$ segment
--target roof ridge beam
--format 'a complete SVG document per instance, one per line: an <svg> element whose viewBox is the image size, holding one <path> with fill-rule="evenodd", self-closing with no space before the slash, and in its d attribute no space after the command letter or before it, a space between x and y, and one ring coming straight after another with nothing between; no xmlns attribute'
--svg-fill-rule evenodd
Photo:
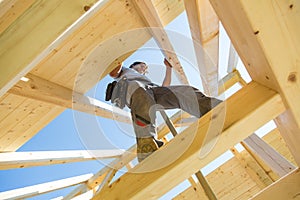
<svg viewBox="0 0 300 200"><path fill-rule="evenodd" d="M96 99L89 97L65 87L49 81L37 76L30 74L25 75L30 80L26 81L19 81L14 87L9 90L10 93L45 102L79 111L102 117L112 119L123 122L127 123L131 123L131 115L127 112L118 108L105 103Z"/></svg>

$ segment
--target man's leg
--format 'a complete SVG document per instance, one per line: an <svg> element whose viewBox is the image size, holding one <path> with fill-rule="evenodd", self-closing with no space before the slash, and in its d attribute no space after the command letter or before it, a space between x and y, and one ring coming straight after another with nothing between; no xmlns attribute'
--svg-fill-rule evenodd
<svg viewBox="0 0 300 200"><path fill-rule="evenodd" d="M218 104L222 102L222 101L212 97L207 97L201 92L197 89L190 86L170 86L168 87L157 87L153 88L154 97L157 104L161 105L164 109L170 109L179 108L189 113L190 114L199 118L205 114Z"/></svg>
<svg viewBox="0 0 300 200"><path fill-rule="evenodd" d="M156 135L155 124L156 114L154 108L155 102L153 96L152 90L145 90L142 88L138 88L133 94L131 98L131 102L130 104L133 123L134 130L136 135L137 143L137 151L138 161L140 162L152 153L158 149L163 143L159 141L155 140Z"/></svg>

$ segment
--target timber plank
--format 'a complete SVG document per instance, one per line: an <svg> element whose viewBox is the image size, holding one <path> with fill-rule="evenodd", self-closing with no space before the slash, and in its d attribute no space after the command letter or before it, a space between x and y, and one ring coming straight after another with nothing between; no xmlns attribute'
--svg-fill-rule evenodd
<svg viewBox="0 0 300 200"><path fill-rule="evenodd" d="M0 2L0 34L8 27L27 9L33 4L35 0L4 0Z"/></svg>
<svg viewBox="0 0 300 200"><path fill-rule="evenodd" d="M25 98L23 97L19 97L13 94L7 94L3 95L0 101L0 106L1 110L0 115L0 124L2 120L6 120L5 119L10 113L14 112L14 111L19 105L25 101Z"/></svg>
<svg viewBox="0 0 300 200"><path fill-rule="evenodd" d="M51 110L48 112L42 114L42 118L41 115L38 120L34 123L25 131L22 130L18 135L18 136L11 144L7 146L7 145L1 143L1 146L4 145L6 146L4 150L2 151L14 151L18 150L18 149L35 135L50 122L65 110L66 109L58 106L54 106L56 107L51 107Z"/></svg>
<svg viewBox="0 0 300 200"><path fill-rule="evenodd" d="M35 101L30 99L26 99L24 102L14 109L14 111L9 114L5 119L1 121L0 126L1 133L0 134L0 141L7 133L11 132L14 127L24 119L26 118L29 113L33 111L36 107ZM16 117L16 113L18 113L17 115Z"/></svg>
<svg viewBox="0 0 300 200"><path fill-rule="evenodd" d="M273 172L277 174L280 178L281 177L285 175L295 169L295 167L280 154L255 134L252 134L252 135L246 138L243 142L252 152L254 154L262 160L271 168Z"/></svg>
<svg viewBox="0 0 300 200"><path fill-rule="evenodd" d="M274 129L263 137L264 140L273 147L277 151L294 165L297 166L297 165L294 158L289 150L289 149L286 143L280 133L278 129L276 128Z"/></svg>
<svg viewBox="0 0 300 200"><path fill-rule="evenodd" d="M0 147L0 151L8 151L7 147L14 143L16 139L20 137L25 139L26 137L27 136L23 133L25 132L33 126L35 122L39 120L41 116L47 113L52 109L51 105L29 99L25 101L29 102L29 106L24 108L24 112L23 110L18 110L14 111L17 112L19 117L20 117L18 122L17 120L17 123L13 123L12 126L8 126L7 128L3 128L1 132L2 137L0 137L0 141L1 146ZM16 116L12 113L12 117ZM23 107L20 108L23 109Z"/></svg>

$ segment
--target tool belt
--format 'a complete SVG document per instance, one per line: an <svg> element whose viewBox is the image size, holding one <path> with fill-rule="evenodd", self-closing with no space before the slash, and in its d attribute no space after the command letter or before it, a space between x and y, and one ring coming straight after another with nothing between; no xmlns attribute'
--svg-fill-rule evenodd
<svg viewBox="0 0 300 200"><path fill-rule="evenodd" d="M108 84L106 91L106 95L105 100L108 101L110 100L112 104L122 109L125 107L126 103L126 98L128 83L125 77L117 81L113 81L113 82Z"/></svg>

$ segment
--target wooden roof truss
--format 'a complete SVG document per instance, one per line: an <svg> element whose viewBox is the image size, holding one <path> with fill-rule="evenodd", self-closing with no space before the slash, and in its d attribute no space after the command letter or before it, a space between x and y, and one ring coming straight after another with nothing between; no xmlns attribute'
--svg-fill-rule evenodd
<svg viewBox="0 0 300 200"><path fill-rule="evenodd" d="M5 0L0 2L0 164L1 170L85 161L97 159L114 159L110 164L114 168L106 167L93 174L88 174L8 191L0 192L0 199L11 199L26 198L72 186L77 186L70 194L58 199L157 199L185 180L191 185L173 199L294 199L299 197L300 189L300 77L300 2L295 0L286 1L276 0L253 0L249 1L235 0L186 0L182 1L164 0L22 0ZM216 97L238 83L240 89L204 116L197 120L193 119L186 113L178 113L170 117L170 123L177 127L182 126L187 127L174 138L166 137L170 132L169 127L163 124L158 128L158 137L168 143L140 163L136 165L135 145L126 151L122 150L94 150L92 154L88 150L33 152L15 152L26 142L67 108L106 118L112 118L112 106L84 94L118 64L122 62L153 36L164 55L173 65L179 80L184 84L189 84L188 79L164 28L183 11L186 11L195 53L205 93ZM227 67L228 75L220 81L218 75L219 65L219 35L220 23L223 25L232 43ZM201 177L203 168L228 151L233 157L208 174ZM273 119L277 127L262 138L258 137L254 131ZM238 54L253 81L246 83L236 69ZM126 123L131 123L130 114L122 110L114 108L114 119ZM126 167L128 172L116 179L114 177L117 171ZM139 29L130 35L120 33ZM244 150L238 150L236 144L241 144ZM110 40L110 46L105 46L106 40ZM199 172L198 180L193 174ZM204 50L198 50L201 45Z"/></svg>

